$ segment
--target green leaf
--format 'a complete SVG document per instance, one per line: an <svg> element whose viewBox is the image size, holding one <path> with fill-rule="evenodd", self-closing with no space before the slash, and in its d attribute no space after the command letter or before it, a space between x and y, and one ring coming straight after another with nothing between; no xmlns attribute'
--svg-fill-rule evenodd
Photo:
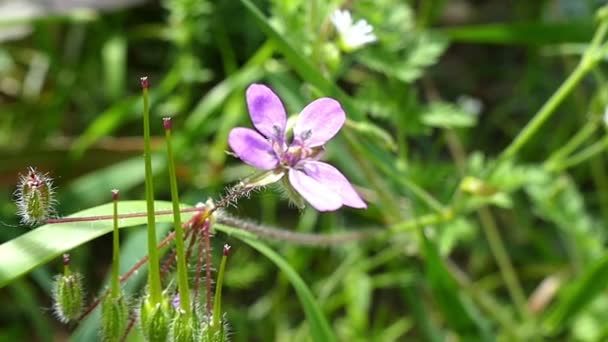
<svg viewBox="0 0 608 342"><path fill-rule="evenodd" d="M370 68L386 75L386 76L395 78L403 82L410 83L421 77L426 68L436 63L447 47L447 41L443 36L436 34L419 34L413 42L406 49L399 51L388 51L379 47L366 49L360 53L359 58L361 62Z"/></svg>
<svg viewBox="0 0 608 342"><path fill-rule="evenodd" d="M301 55L298 50L294 49L284 37L270 25L269 21L259 9L249 0L241 0L241 2L252 15L258 25L265 34L276 44L277 48L285 57L289 63L302 78L315 86L326 96L334 97L338 98L350 117L355 120L364 120L364 114L358 110L353 101L338 87L322 75L310 61L309 59Z"/></svg>
<svg viewBox="0 0 608 342"><path fill-rule="evenodd" d="M0 246L0 289L6 285L37 267L46 263L66 252L111 231L113 222L109 219L89 222L79 222L48 224L44 225L5 243ZM311 334L315 341L332 341L336 340L327 321L309 289L294 269L279 255L261 242L257 241L254 235L225 226L215 225L218 230L232 234L263 254L276 264L285 274L294 287L306 314L310 327ZM112 204L108 203L67 216L71 218L108 215L112 212ZM119 207L119 214L138 213L144 213L146 208L146 201L121 201ZM130 227L145 224L148 219L145 217L119 219L120 228ZM158 201L154 204L158 210L171 210L171 202ZM172 222L172 215L157 215L157 222ZM187 220L193 214L185 214L182 219Z"/></svg>
<svg viewBox="0 0 608 342"><path fill-rule="evenodd" d="M594 31L593 20L579 22L549 23L517 23L495 24L456 27L438 30L453 41L473 43L512 44L537 45L552 44L568 42L586 42L590 41Z"/></svg>
<svg viewBox="0 0 608 342"><path fill-rule="evenodd" d="M433 102L422 115L422 122L428 126L434 127L445 128L474 127L477 122L477 118L474 114L469 113L458 107L450 103L444 102Z"/></svg>
<svg viewBox="0 0 608 342"><path fill-rule="evenodd" d="M569 322L582 310L586 308L597 296L602 294L606 289L608 282L608 256L603 256L584 271L582 275L569 286L564 289L558 297L559 299L549 312L544 322L545 327L551 335L558 333L562 329L567 327Z"/></svg>
<svg viewBox="0 0 608 342"><path fill-rule="evenodd" d="M112 230L112 220L98 220L100 221L46 224L5 243L0 246L0 289L19 277L29 272L35 268L48 262L68 251L109 232ZM84 210L69 216L71 218L107 215L112 214L112 203ZM145 212L146 208L145 201L121 201L119 207L119 214ZM121 228L146 224L146 217L134 218L120 219L119 224ZM157 210L171 210L171 202L157 201L156 206ZM171 215L158 215L157 222L171 222L173 218ZM185 221L191 214L184 217Z"/></svg>
<svg viewBox="0 0 608 342"><path fill-rule="evenodd" d="M445 318L447 324L457 332L459 336L465 340L476 340L489 341L491 340L487 325L472 303L459 288L444 264L434 243L430 240L423 233L421 234L426 267L426 274L434 296Z"/></svg>
<svg viewBox="0 0 608 342"><path fill-rule="evenodd" d="M312 340L319 342L326 342L337 341L333 333L327 320L309 288L299 275L283 257L267 246L259 241L257 241L255 236L249 233L216 223L214 227L229 234L233 235L270 259L284 274L293 286L305 312L309 326L309 330Z"/></svg>

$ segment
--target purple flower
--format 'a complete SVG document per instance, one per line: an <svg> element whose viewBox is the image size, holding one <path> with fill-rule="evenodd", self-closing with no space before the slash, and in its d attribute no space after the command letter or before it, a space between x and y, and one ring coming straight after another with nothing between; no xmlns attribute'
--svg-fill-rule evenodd
<svg viewBox="0 0 608 342"><path fill-rule="evenodd" d="M320 98L307 105L301 112L293 130L293 141L289 144L286 140L286 129L287 119L284 107L277 95L269 88L260 84L252 84L247 90L246 95L250 116L256 130L239 127L232 129L229 135L228 142L235 154L246 163L259 169L269 171L271 181L277 181L287 173L290 186L315 208L320 211L333 211L344 205L356 208L367 208L366 204L357 193L344 175L334 167L326 163L318 161L323 151L323 145L339 132L345 121L345 113L337 101L330 98Z"/></svg>

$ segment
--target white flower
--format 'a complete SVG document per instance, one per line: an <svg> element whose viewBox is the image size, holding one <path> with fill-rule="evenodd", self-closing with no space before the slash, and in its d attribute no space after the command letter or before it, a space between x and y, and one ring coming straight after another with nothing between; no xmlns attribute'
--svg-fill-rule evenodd
<svg viewBox="0 0 608 342"><path fill-rule="evenodd" d="M473 114L475 116L479 116L483 110L484 105L483 105L482 101L476 98L466 95L462 95L457 98L457 104L466 112Z"/></svg>
<svg viewBox="0 0 608 342"><path fill-rule="evenodd" d="M353 25L353 19L349 11L337 9L332 14L330 18L331 21L335 27L339 34L341 47L346 51L353 51L369 43L375 42L377 39L373 32L373 28L365 19L360 19L355 23Z"/></svg>
<svg viewBox="0 0 608 342"><path fill-rule="evenodd" d="M603 120L604 126L605 124L608 128L608 107L607 105L604 111L603 118Z"/></svg>

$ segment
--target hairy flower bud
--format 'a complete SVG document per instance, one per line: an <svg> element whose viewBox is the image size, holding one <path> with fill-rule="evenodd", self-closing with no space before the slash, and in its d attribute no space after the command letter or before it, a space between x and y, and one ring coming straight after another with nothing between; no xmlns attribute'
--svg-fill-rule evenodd
<svg viewBox="0 0 608 342"><path fill-rule="evenodd" d="M56 276L53 286L52 294L54 303L54 310L57 317L61 322L66 323L78 319L83 311L84 305L84 291L82 281L82 276L78 273L69 271L69 256L64 254L64 265L65 269L64 274Z"/></svg>
<svg viewBox="0 0 608 342"><path fill-rule="evenodd" d="M187 315L180 311L176 309L174 318L171 327L171 341L178 342L190 342L199 341L200 331L200 326L198 320L195 316Z"/></svg>
<svg viewBox="0 0 608 342"><path fill-rule="evenodd" d="M152 303L149 296L142 300L140 311L140 320L143 334L146 340L150 342L165 342L167 339L169 331L169 316L168 318L169 307L167 301L163 299L163 303Z"/></svg>
<svg viewBox="0 0 608 342"><path fill-rule="evenodd" d="M129 309L127 301L123 295L117 297L107 296L102 303L101 330L101 337L103 341L112 342L121 341L128 325L129 317Z"/></svg>
<svg viewBox="0 0 608 342"><path fill-rule="evenodd" d="M211 324L203 324L201 331L200 340L198 341L205 342L226 342L230 341L230 333L229 326L225 320L226 319L222 319L220 326L215 327Z"/></svg>
<svg viewBox="0 0 608 342"><path fill-rule="evenodd" d="M22 223L28 225L35 225L44 222L55 214L54 207L56 203L54 196L54 191L51 178L46 174L41 174L35 168L29 167L26 175L20 175L20 178L17 189L15 192L16 202L18 209L17 213L21 218Z"/></svg>

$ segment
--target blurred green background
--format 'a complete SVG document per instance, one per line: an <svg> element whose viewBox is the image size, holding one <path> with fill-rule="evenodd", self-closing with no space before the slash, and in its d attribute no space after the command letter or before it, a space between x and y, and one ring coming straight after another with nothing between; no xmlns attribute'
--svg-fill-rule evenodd
<svg viewBox="0 0 608 342"><path fill-rule="evenodd" d="M605 65L596 66L515 158L495 165L494 161L575 67L596 28L595 12L605 1L581 0L504 1L500 0L382 0L338 1L304 0L39 1L0 0L0 242L8 241L31 229L20 225L12 199L18 177L30 165L50 174L57 188L58 212L62 216L110 201L109 189L119 188L123 199L143 199L143 178L140 76L150 76L155 160L157 199L169 199L161 117L173 116L181 200L190 205L223 195L224 189L253 171L226 153L228 132L235 126L251 127L243 94L251 82L267 83L282 99L289 114L295 114L315 97L330 96L340 100L349 117L345 129L327 147L326 159L341 169L369 202L369 210L342 209L332 214L294 208L271 186L227 209L233 215L269 225L302 232L326 233L374 228L388 232L376 238L325 248L314 248L269 242L306 281L340 341L382 341L561 340L598 341L608 339L608 264L605 241L608 212L608 179L603 151L607 145L603 115L608 99ZM217 252L225 241L233 245L224 292L224 304L234 341L309 341L310 335L302 308L285 276L267 259L234 238L220 233L213 240ZM53 275L61 270L60 259L38 268L0 290L0 341L87 341L96 339L95 322L66 327L55 320L51 311L50 286ZM90 299L101 290L111 261L111 236L103 236L72 251L74 267L84 273ZM367 19L379 40L354 51L342 51L329 17L338 8L351 10L354 19ZM123 233L123 265L126 269L145 253L145 231L134 227ZM128 286L131 292L141 287L142 272Z"/></svg>

